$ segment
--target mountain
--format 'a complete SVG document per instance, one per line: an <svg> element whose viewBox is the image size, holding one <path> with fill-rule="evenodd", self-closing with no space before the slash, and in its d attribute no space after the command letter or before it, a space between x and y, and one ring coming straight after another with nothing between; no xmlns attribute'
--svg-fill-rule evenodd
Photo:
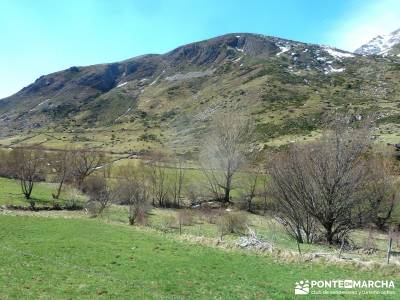
<svg viewBox="0 0 400 300"><path fill-rule="evenodd" d="M43 145L49 147L59 147L71 143L82 146L95 147L117 151L138 151L174 149L178 151L190 153L197 152L202 145L201 140L207 132L210 119L221 111L231 111L249 116L256 121L260 146L277 146L295 140L311 139L316 136L323 125L324 116L328 111L344 110L363 115L372 112L379 113L381 125L379 129L386 140L395 139L393 131L400 118L400 84L398 80L400 73L399 59L395 57L363 56L326 46L310 44L262 35L245 33L234 33L182 46L164 54L144 55L119 62L82 67L74 67L38 78L35 82L10 97L0 100L0 143L5 147L26 144Z"/></svg>
<svg viewBox="0 0 400 300"><path fill-rule="evenodd" d="M400 55L400 29L399 29L389 34L383 35L379 35L366 44L365 44L356 50L355 53L363 55Z"/></svg>

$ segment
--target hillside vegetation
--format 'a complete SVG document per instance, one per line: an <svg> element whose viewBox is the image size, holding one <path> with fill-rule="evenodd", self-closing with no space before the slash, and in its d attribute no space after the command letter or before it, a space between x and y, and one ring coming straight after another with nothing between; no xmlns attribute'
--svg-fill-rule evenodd
<svg viewBox="0 0 400 300"><path fill-rule="evenodd" d="M183 46L163 55L146 55L116 63L83 67L75 67L41 77L33 83L16 94L0 101L1 144L6 147L28 144L59 148L68 143L117 151L144 151L159 149L191 153L198 151L199 141L208 131L210 119L215 115L228 109L255 119L257 123L259 144L274 146L287 143L294 140L313 139L325 124L324 117L327 112L339 110L362 116L374 114L381 120L375 134L387 142L397 142L400 88L398 79L400 70L399 57L361 56L325 46L315 45L259 35L238 33L230 34L204 41Z"/></svg>

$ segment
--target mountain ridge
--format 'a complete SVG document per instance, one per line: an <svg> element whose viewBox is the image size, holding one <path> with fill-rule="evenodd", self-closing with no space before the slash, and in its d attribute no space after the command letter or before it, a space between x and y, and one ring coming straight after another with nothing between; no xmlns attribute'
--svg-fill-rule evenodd
<svg viewBox="0 0 400 300"><path fill-rule="evenodd" d="M388 34L376 36L367 43L355 50L355 53L363 55L384 55L382 56L391 55L400 55L400 28Z"/></svg>
<svg viewBox="0 0 400 300"><path fill-rule="evenodd" d="M15 145L21 143L51 145L59 144L45 135L50 133L62 141L70 141L95 147L138 149L178 147L195 151L201 138L207 131L208 120L221 111L230 109L257 119L261 144L285 136L313 135L318 129L322 114L330 110L343 109L367 110L376 102L397 100L398 88L395 79L398 74L398 60L394 58L366 57L331 47L294 41L256 34L242 33L233 33L181 46L163 54L142 55L118 62L88 66L71 67L65 70L42 76L33 83L12 96L0 100L0 142L4 145ZM131 132L130 142L120 137L121 131ZM387 86L382 86L382 79L390 75Z"/></svg>

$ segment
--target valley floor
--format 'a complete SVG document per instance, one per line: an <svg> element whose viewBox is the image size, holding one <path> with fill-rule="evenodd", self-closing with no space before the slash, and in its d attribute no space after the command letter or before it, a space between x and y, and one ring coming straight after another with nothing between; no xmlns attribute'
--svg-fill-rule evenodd
<svg viewBox="0 0 400 300"><path fill-rule="evenodd" d="M390 266L384 265L387 235L373 232L374 253L368 254L345 250L341 255L347 259L337 260L339 248L315 244L301 246L302 256L298 255L297 243L289 238L280 224L271 217L245 213L249 226L256 232L258 237L274 246L273 253L238 249L237 244L240 234L229 234L220 241L217 225L195 209L191 209L192 219L190 223L182 227L181 234L176 222L179 210L167 209L151 209L147 226L128 226L127 207L114 204L106 210L101 218L90 218L84 210L46 210L36 211L8 209L6 205L29 206L22 195L17 181L0 178L0 299L183 299L293 299L295 282L303 280L332 280L339 279L368 280L395 280L396 294L400 294L400 258L393 257ZM33 193L38 207L52 207L51 194L56 187L48 183L39 183ZM66 207L72 199L82 204L84 196L68 188L61 196L60 203ZM352 238L358 247L362 247L370 238L371 232L359 231L353 233ZM378 297L363 294L364 299L390 299L391 296Z"/></svg>

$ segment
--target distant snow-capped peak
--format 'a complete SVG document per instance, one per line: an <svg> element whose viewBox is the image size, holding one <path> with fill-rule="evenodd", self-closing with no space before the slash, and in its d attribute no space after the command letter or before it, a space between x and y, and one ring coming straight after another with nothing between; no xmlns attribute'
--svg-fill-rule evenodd
<svg viewBox="0 0 400 300"><path fill-rule="evenodd" d="M355 51L355 53L365 55L381 55L385 56L389 54L390 50L396 45L400 44L400 28L392 33L383 35L379 35L366 44L363 45Z"/></svg>

